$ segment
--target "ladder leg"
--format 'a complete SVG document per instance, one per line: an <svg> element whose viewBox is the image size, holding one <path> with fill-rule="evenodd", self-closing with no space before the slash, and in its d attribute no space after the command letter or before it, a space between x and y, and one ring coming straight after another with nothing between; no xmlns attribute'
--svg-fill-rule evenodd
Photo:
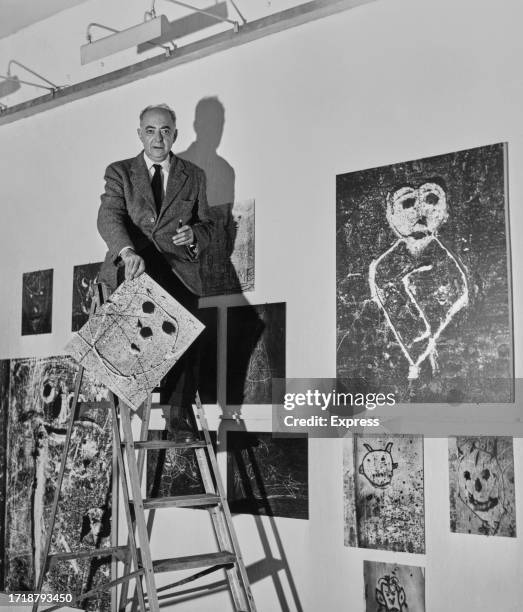
<svg viewBox="0 0 523 612"><path fill-rule="evenodd" d="M130 551L130 555L136 571L139 569L139 563L137 546L133 528L133 524L130 507L129 493L121 445L121 439L118 415L116 408L114 395L110 393L112 415L113 429L118 467L122 483L122 494L124 503L124 507L128 529L128 544ZM139 600L143 610L145 611L145 602L141 576L136 577L136 589ZM127 571L124 572L124 576L130 574L130 567L127 567ZM127 585L128 581L122 584ZM123 609L125 611L125 604Z"/></svg>
<svg viewBox="0 0 523 612"><path fill-rule="evenodd" d="M143 441L147 440L147 436L150 419L152 398L151 393L149 393L143 405L142 423L139 440ZM119 612L123 612L125 609L128 596L129 583L125 583L122 587L120 595L120 603ZM141 483L145 461L145 449L139 449L138 452L137 463L139 478ZM129 555L124 565L124 574L130 573L131 558ZM137 591L133 597L133 610L135 607ZM132 529L134 534L135 525L133 521ZM150 530L148 525L148 532L150 536Z"/></svg>
<svg viewBox="0 0 523 612"><path fill-rule="evenodd" d="M61 465L55 491L51 513L50 524L47 531L43 557L40 561L42 564L36 584L36 592L41 593L48 564L48 560L56 518L63 479L65 472L67 460L72 434L80 390L84 372L84 368L80 367L75 380L74 394L73 396L64 448L62 452ZM32 605L32 612L37 612L38 608L38 601Z"/></svg>
<svg viewBox="0 0 523 612"><path fill-rule="evenodd" d="M133 440L130 418L130 408L122 402L120 405L120 411L124 437L124 444L126 451L128 471L134 506L135 522L140 544L141 556L147 590L147 596L149 607L151 612L159 612L159 604L156 589L148 535L144 512L143 501L141 493L141 485Z"/></svg>
<svg viewBox="0 0 523 612"><path fill-rule="evenodd" d="M237 610L245 610L249 612L256 612L256 606L252 594L249 581L234 528L228 504L225 490L220 475L214 450L210 439L208 423L200 399L198 391L195 398L197 417L201 424L207 446L210 469L203 449L195 451L206 490L209 486L214 493L214 486L210 470L211 468L216 483L216 487L221 500L220 508L211 508L210 512L216 536L221 550L225 550L230 547L236 558L236 567L226 569L227 576L233 600Z"/></svg>

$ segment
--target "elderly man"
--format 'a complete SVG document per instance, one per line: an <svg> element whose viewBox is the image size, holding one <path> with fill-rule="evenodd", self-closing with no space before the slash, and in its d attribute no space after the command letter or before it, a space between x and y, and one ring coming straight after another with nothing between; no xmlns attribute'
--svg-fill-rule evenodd
<svg viewBox="0 0 523 612"><path fill-rule="evenodd" d="M199 258L212 238L213 228L206 197L206 181L204 171L193 164L177 157L170 151L177 136L175 112L165 104L146 107L140 114L138 134L144 149L135 157L110 164L105 173L105 191L102 195L98 218L98 230L109 248L99 278L112 290L125 279L134 279L145 271L180 303L195 315L198 305L198 297L203 292L199 269ZM193 345L180 360L166 378L165 385L168 396L161 398L173 406L170 422L179 440L190 440L193 436L191 404L195 396L198 364L197 348Z"/></svg>

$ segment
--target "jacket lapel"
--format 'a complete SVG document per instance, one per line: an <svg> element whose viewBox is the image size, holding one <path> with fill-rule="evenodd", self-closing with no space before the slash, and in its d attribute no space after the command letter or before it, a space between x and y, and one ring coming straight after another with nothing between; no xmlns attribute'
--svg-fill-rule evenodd
<svg viewBox="0 0 523 612"><path fill-rule="evenodd" d="M188 174L185 169L185 164L183 160L173 155L166 188L166 193L160 215L163 216L179 194L188 178Z"/></svg>
<svg viewBox="0 0 523 612"><path fill-rule="evenodd" d="M133 160L131 167L131 171L133 175L132 179L132 183L143 196L154 211L156 212L156 209L151 184L151 179L142 152Z"/></svg>

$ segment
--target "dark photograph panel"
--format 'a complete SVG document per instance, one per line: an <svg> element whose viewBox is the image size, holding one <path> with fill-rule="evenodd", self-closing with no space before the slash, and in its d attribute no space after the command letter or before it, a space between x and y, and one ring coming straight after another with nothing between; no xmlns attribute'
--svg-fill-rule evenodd
<svg viewBox="0 0 523 612"><path fill-rule="evenodd" d="M98 282L99 273L102 262L97 262L83 265L75 266L73 270L73 284L72 307L72 331L77 331L88 321L92 301L94 296L95 286Z"/></svg>
<svg viewBox="0 0 523 612"><path fill-rule="evenodd" d="M231 511L237 513L285 517L303 519L309 519L308 500L308 439L303 437L273 438L271 433L264 433L237 431L228 431L227 436L227 483L228 499Z"/></svg>
<svg viewBox="0 0 523 612"><path fill-rule="evenodd" d="M22 296L22 335L29 335L51 333L52 329L52 307L53 285L53 269L23 273Z"/></svg>
<svg viewBox="0 0 523 612"><path fill-rule="evenodd" d="M285 356L286 324L286 303L275 303L274 304L250 305L229 308L227 312L227 404L237 405L246 404L272 404L272 378L285 378L286 364Z"/></svg>

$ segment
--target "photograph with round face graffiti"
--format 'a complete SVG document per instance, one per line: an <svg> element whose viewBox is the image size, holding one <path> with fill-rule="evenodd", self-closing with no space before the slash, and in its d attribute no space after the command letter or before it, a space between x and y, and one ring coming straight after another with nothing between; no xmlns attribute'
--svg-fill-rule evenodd
<svg viewBox="0 0 523 612"><path fill-rule="evenodd" d="M516 531L513 439L508 437L494 437L485 436L476 438L458 437L449 439L450 524L452 532L515 537Z"/></svg>

